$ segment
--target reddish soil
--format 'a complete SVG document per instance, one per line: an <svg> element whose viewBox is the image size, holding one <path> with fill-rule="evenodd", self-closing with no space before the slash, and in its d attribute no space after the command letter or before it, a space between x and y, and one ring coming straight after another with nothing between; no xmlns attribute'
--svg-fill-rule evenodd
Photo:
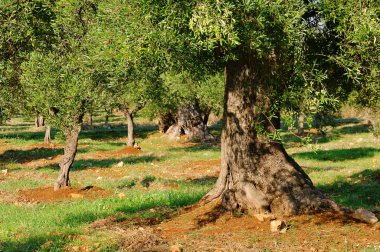
<svg viewBox="0 0 380 252"><path fill-rule="evenodd" d="M215 159L217 160L203 160L190 162L185 164L181 170L183 173L179 175L186 178L195 178L201 176L218 176L220 170L220 166L221 160L219 159Z"/></svg>
<svg viewBox="0 0 380 252"><path fill-rule="evenodd" d="M60 201L68 199L82 199L84 198L89 199L93 199L101 197L105 197L111 195L111 192L103 189L99 187L93 187L89 186L84 188L64 188L57 191L54 191L52 187L47 187L24 190L18 191L18 195L26 201L31 202L49 202Z"/></svg>
<svg viewBox="0 0 380 252"><path fill-rule="evenodd" d="M122 156L129 155L137 155L141 153L142 151L136 148L130 147L127 146L119 150L113 151L104 151L91 153L85 156L85 159L104 159L109 158Z"/></svg>
<svg viewBox="0 0 380 252"><path fill-rule="evenodd" d="M288 227L286 233L271 233L269 220L261 222L254 217L246 215L238 215L234 216L221 210L219 202L203 206L185 209L179 212L168 212L167 218L173 218L159 224L160 219L126 219L127 215L120 213L102 220L98 220L88 226L87 231L92 232L96 230L108 231L115 235L115 241L120 247L132 251L258 251L329 251L333 250L344 251L361 251L371 248L380 249L380 223L373 225L360 223L349 217L341 214L328 213L313 215L307 215L283 218ZM125 239L136 233L132 239Z"/></svg>
<svg viewBox="0 0 380 252"><path fill-rule="evenodd" d="M328 214L308 215L284 218L288 226L287 232L282 234L270 232L270 220L261 222L254 217L244 215L240 217L235 217L227 213L222 214L214 209L215 205L197 208L192 211L182 215L169 221L158 225L157 229L163 240L169 243L180 244L189 251L197 250L198 251L260 251L264 250L281 251L329 251L333 249L342 250L362 250L368 247L380 247L380 224L370 225L358 222L351 218L344 215L336 214Z"/></svg>

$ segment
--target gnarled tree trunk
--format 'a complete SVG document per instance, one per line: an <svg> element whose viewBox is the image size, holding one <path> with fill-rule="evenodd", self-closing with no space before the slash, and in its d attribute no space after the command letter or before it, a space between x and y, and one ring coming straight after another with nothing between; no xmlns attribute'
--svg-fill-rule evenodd
<svg viewBox="0 0 380 252"><path fill-rule="evenodd" d="M161 133L165 133L170 127L172 125L175 123L175 119L172 113L164 113L166 114L162 114L158 117L158 121L159 131Z"/></svg>
<svg viewBox="0 0 380 252"><path fill-rule="evenodd" d="M134 147L135 144L134 131L133 113L128 110L130 109L124 108L123 111L124 115L127 120L128 133L127 142L127 146Z"/></svg>
<svg viewBox="0 0 380 252"><path fill-rule="evenodd" d="M337 209L336 204L327 198L318 190L314 187L311 180L298 164L288 155L281 144L270 139L267 133L273 133L278 123L269 120L272 102L271 98L273 90L268 80L272 77L272 71L268 62L246 59L227 63L225 70L225 83L224 126L222 134L222 152L221 171L215 188L203 198L203 204L215 199L222 199L224 207L230 210L240 210L252 213L262 213L267 212L277 215L289 215Z"/></svg>
<svg viewBox="0 0 380 252"><path fill-rule="evenodd" d="M45 127L45 131L44 142L47 143L51 143L51 127L52 126L48 125Z"/></svg>
<svg viewBox="0 0 380 252"><path fill-rule="evenodd" d="M177 114L177 119L176 123L169 127L169 128L166 132L170 139L177 139L182 135L186 135L189 140L201 140L201 141L213 139L213 136L208 132L207 127L203 122L203 119L201 115L200 110L196 103L193 105L187 105L179 108Z"/></svg>
<svg viewBox="0 0 380 252"><path fill-rule="evenodd" d="M69 173L77 152L78 140L80 130L80 126L74 126L69 134L66 134L66 145L64 149L64 156L59 165L60 167L58 178L54 185L54 190L57 190L63 187L71 186L70 185Z"/></svg>

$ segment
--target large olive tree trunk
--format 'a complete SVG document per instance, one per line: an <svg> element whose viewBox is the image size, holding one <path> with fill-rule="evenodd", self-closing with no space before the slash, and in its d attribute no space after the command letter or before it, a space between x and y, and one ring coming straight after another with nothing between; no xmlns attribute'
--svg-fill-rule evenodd
<svg viewBox="0 0 380 252"><path fill-rule="evenodd" d="M169 129L171 125L175 124L175 119L172 113L168 112L169 113L160 114L158 118L158 122L159 130L160 133L164 133Z"/></svg>
<svg viewBox="0 0 380 252"><path fill-rule="evenodd" d="M207 126L203 123L203 119L201 115L199 107L195 104L196 105L186 105L179 108L177 114L176 119L176 123L169 127L166 133L170 139L176 139L182 135L186 135L189 140L201 140L201 141L213 139L213 137L208 131Z"/></svg>
<svg viewBox="0 0 380 252"><path fill-rule="evenodd" d="M54 190L57 190L63 187L71 186L70 185L69 173L77 152L78 140L80 130L80 126L78 125L74 126L70 132L66 134L66 145L64 149L64 155L59 165L60 167L58 178L54 185Z"/></svg>
<svg viewBox="0 0 380 252"><path fill-rule="evenodd" d="M288 215L326 210L337 209L336 204L327 198L318 190L314 187L312 181L302 169L286 152L281 144L270 139L266 133L275 132L275 123L269 120L272 101L271 97L275 91L269 81L273 73L268 63L248 59L227 63L225 70L225 83L224 126L222 134L222 152L221 171L215 187L203 199L203 204L216 199L222 199L224 207L230 210L240 210L249 212L254 214L267 212L277 215Z"/></svg>
<svg viewBox="0 0 380 252"><path fill-rule="evenodd" d="M123 111L125 117L127 121L128 132L127 141L127 146L134 147L135 144L134 129L133 114L134 113L129 110L130 109L124 108Z"/></svg>

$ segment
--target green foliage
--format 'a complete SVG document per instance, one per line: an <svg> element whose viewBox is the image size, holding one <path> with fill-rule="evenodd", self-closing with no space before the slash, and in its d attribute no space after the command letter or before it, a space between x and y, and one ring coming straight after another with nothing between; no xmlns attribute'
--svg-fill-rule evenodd
<svg viewBox="0 0 380 252"><path fill-rule="evenodd" d="M0 107L2 118L6 117L17 112L23 111L25 94L19 82L19 78L21 74L20 64L28 59L28 53L34 50L44 50L50 47L53 31L50 23L54 18L54 14L51 9L50 1L41 0L37 1L13 1L5 0L0 2Z"/></svg>
<svg viewBox="0 0 380 252"><path fill-rule="evenodd" d="M379 18L380 7L379 2L374 0L358 1L325 0L320 2L323 9L323 19L328 29L336 36L335 41L330 41L337 43L337 49L334 55L327 55L333 62L345 69L345 75L353 84L355 95L352 97L355 103L369 107L379 107L380 103L378 98L380 94L380 82L378 81L380 72L380 45L378 41L380 37L380 16Z"/></svg>

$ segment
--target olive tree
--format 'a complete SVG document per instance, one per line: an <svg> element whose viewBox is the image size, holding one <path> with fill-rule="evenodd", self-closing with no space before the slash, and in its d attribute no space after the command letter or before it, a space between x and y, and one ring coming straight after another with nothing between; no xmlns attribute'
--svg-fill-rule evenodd
<svg viewBox="0 0 380 252"><path fill-rule="evenodd" d="M142 16L151 18L161 33L161 50L165 48L175 67L206 68L222 66L224 70L225 84L223 119L221 171L215 187L204 197L203 202L221 200L226 209L248 211L254 213L270 212L277 215L286 215L340 209L337 205L316 188L309 177L302 169L287 153L277 136L281 108L286 105L288 91L291 86L303 84L296 79L301 68L300 59L304 58L311 41L306 40L308 32L319 33L334 33L328 26L323 27L323 23L311 26L308 21L319 13L325 15L323 2L332 2L349 13L353 6L361 11L355 12L358 21L366 8L373 8L369 5L361 6L353 1L340 7L341 1L309 1L293 0L285 2L278 0L271 1L267 0L222 1L216 0L192 1L177 1L155 2L147 0L138 3ZM355 34L355 31L343 26L341 33ZM328 44L324 46L339 46L339 38ZM332 20L340 20L342 16L332 14ZM375 43L367 43L368 48L374 48ZM374 22L378 22L378 16L372 15ZM318 68L324 69L324 64L317 64ZM353 68L347 68L346 74Z"/></svg>
<svg viewBox="0 0 380 252"><path fill-rule="evenodd" d="M22 73L21 82L23 87L28 94L27 98L29 103L38 104L38 110L48 121L48 122L61 130L66 138L66 145L64 149L64 155L59 165L60 169L58 178L54 186L55 190L70 185L69 173L77 151L78 139L84 115L92 106L97 97L97 83L93 77L93 70L91 60L88 56L87 48L91 45L92 38L88 36L88 30L91 29L96 11L96 4L92 1L56 1L51 7L54 12L55 17L52 21L52 25L56 39L56 43L52 44L50 50L36 51L31 53L28 60L22 64Z"/></svg>

